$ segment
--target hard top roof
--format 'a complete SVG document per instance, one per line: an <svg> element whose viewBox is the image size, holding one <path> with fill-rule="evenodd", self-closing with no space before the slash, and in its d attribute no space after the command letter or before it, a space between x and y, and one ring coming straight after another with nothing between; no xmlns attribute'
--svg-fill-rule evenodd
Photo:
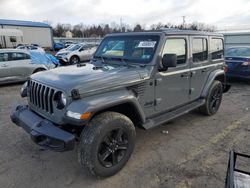
<svg viewBox="0 0 250 188"><path fill-rule="evenodd" d="M132 32L116 33L108 34L108 36L113 35L111 36L128 35L144 35L142 34L149 35L158 35L162 34L169 35L201 35L212 36L216 36L223 37L223 34L219 33L211 32L202 31L190 30L186 30L168 29L163 29L161 30L146 31L138 32Z"/></svg>

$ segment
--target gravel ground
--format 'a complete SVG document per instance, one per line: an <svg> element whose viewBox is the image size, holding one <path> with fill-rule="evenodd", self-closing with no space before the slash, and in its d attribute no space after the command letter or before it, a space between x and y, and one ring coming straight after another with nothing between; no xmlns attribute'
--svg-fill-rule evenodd
<svg viewBox="0 0 250 188"><path fill-rule="evenodd" d="M245 83L237 83L235 82L229 92L224 95L222 105L218 113L212 117L203 116L195 112L187 114L171 122L146 131L142 129L136 129L137 133L137 143L133 154L126 166L117 174L109 178L103 179L98 179L87 174L79 165L77 159L76 151L61 153L57 153L41 149L31 141L28 135L20 128L14 125L10 120L9 115L11 107L17 101L21 101L25 102L25 99L21 99L19 95L19 90L22 85L0 86L0 188L25 187L52 187L50 188L58 187L62 188L67 187L106 187L110 188L115 187L203 187L223 187L225 179L228 159L228 153L230 149L250 154L250 86ZM241 163L241 168L246 168L250 171L250 162Z"/></svg>

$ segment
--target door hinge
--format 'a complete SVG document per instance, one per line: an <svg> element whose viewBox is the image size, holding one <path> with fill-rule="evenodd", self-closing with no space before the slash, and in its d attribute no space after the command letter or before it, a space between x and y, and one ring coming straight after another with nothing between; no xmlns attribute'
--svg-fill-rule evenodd
<svg viewBox="0 0 250 188"><path fill-rule="evenodd" d="M189 95L192 94L192 93L195 89L194 88L190 88L189 91Z"/></svg>
<svg viewBox="0 0 250 188"><path fill-rule="evenodd" d="M155 86L161 85L159 84L162 82L162 78L157 78L155 81Z"/></svg>
<svg viewBox="0 0 250 188"><path fill-rule="evenodd" d="M154 105L156 106L160 104L162 100L162 98L156 98L155 101Z"/></svg>

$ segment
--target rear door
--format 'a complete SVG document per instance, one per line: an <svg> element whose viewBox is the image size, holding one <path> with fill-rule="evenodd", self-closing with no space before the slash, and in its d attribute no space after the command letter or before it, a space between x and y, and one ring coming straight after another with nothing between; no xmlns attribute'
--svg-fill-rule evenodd
<svg viewBox="0 0 250 188"><path fill-rule="evenodd" d="M79 53L82 53L80 54L81 58L81 60L89 60L95 51L95 50L92 45L88 45L81 48L85 49Z"/></svg>
<svg viewBox="0 0 250 188"><path fill-rule="evenodd" d="M221 38L217 38L205 36L193 36L195 37L191 37L191 68L190 99L194 100L199 98L208 78L209 74L215 69L216 65L223 62L223 41Z"/></svg>
<svg viewBox="0 0 250 188"><path fill-rule="evenodd" d="M14 52L10 53L10 71L12 76L18 79L23 79L29 76L30 75L30 71L31 63L29 54L21 52Z"/></svg>
<svg viewBox="0 0 250 188"><path fill-rule="evenodd" d="M210 71L208 55L208 37L204 36L200 37L194 36L196 37L190 37L191 45L191 57L190 61L191 71L191 79L190 96L190 100L194 100L200 97L200 95L207 79L208 75Z"/></svg>

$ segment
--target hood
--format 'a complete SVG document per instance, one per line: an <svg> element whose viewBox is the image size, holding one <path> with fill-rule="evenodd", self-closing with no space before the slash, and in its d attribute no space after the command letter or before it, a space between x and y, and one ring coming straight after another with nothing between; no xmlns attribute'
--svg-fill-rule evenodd
<svg viewBox="0 0 250 188"><path fill-rule="evenodd" d="M75 65L65 67L61 67L53 69L48 71L40 72L31 76L31 78L39 82L61 90L67 93L68 96L70 96L73 89L78 89L80 95L85 95L83 94L91 93L103 90L111 90L109 89L125 86L129 86L140 82L145 79L149 78L149 71L144 67L134 66L129 67L113 65L106 65L101 68L95 69L95 65L88 63L84 66L78 67Z"/></svg>
<svg viewBox="0 0 250 188"><path fill-rule="evenodd" d="M56 56L59 55L72 52L73 51L70 51L66 49L62 51L58 51L56 54Z"/></svg>

